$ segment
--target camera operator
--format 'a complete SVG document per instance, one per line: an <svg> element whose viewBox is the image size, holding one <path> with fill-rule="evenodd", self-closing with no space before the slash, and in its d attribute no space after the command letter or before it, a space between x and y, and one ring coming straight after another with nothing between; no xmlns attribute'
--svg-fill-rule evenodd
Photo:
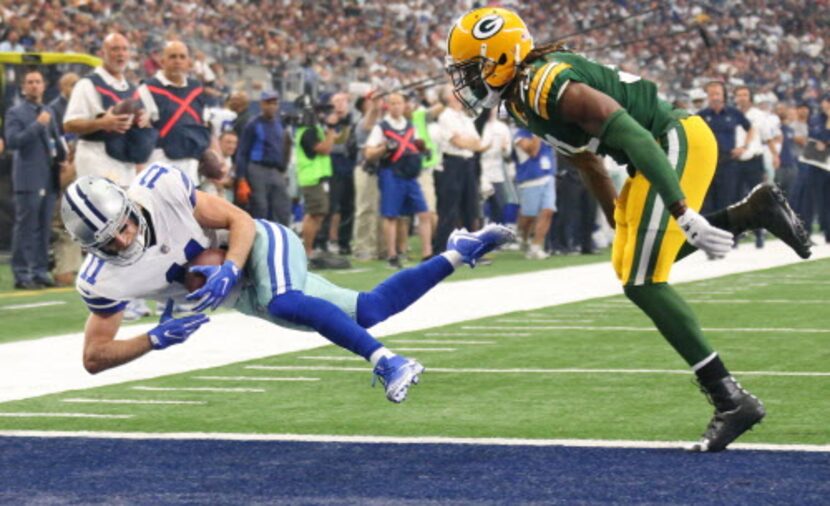
<svg viewBox="0 0 830 506"><path fill-rule="evenodd" d="M329 185L328 180L332 175L331 153L337 133L333 126L337 120L334 114L330 114L323 120L318 117L320 109L315 106L309 96L305 95L297 99L296 106L299 112L299 124L295 134L294 153L296 162L298 183L304 200L304 214L302 230L303 243L308 257L312 258L314 241L324 219L329 211Z"/></svg>

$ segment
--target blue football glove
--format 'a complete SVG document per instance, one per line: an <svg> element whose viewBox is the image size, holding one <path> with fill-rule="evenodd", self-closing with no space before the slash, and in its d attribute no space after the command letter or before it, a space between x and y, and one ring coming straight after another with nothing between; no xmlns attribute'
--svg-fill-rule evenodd
<svg viewBox="0 0 830 506"><path fill-rule="evenodd" d="M200 312L210 308L214 310L219 306L230 293L234 285L238 282L239 276L239 269L231 260L227 260L220 266L194 266L190 268L190 272L195 272L203 274L207 279L205 285L201 288L187 295L186 300L199 300L198 305L192 309L195 312Z"/></svg>
<svg viewBox="0 0 830 506"><path fill-rule="evenodd" d="M164 349L173 345L182 343L188 339L200 326L209 321L209 318L203 314L195 314L180 318L173 319L172 315L174 303L171 298L167 303L164 311L160 319L160 324L148 332L153 349L158 350Z"/></svg>

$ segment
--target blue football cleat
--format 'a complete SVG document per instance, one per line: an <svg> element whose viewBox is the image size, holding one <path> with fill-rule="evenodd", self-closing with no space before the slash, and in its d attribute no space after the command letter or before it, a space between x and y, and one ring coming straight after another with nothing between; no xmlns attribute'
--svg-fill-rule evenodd
<svg viewBox="0 0 830 506"><path fill-rule="evenodd" d="M473 267L480 258L497 247L509 242L515 240L515 235L510 229L504 226L496 224L489 224L477 232L469 232L465 229L457 229L449 237L447 245L447 250L454 250L461 254L463 262Z"/></svg>
<svg viewBox="0 0 830 506"><path fill-rule="evenodd" d="M372 385L375 385L375 379L379 379L381 383L385 386L387 398L391 401L397 403L403 402L407 396L409 386L418 383L420 374L424 372L425 368L421 364L414 360L401 356L396 355L390 358L384 357L379 360L373 371L374 375Z"/></svg>

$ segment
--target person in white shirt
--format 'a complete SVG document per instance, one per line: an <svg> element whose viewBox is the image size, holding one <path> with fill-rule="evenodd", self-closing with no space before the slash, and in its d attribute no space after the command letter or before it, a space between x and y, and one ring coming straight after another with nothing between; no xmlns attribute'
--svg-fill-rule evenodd
<svg viewBox="0 0 830 506"><path fill-rule="evenodd" d="M75 156L75 163L78 176L93 175L105 177L122 187L128 187L137 174L137 162L114 158L107 148L107 143L111 146L132 129L137 118L139 127L149 127L149 115L144 111L140 111L136 119L128 114L114 114L111 107L123 98L133 96L135 89L126 81L124 73L129 57L130 48L127 40L122 34L112 33L105 38L102 46L103 65L97 68L91 73L78 81L71 93L63 120L64 132L79 135Z"/></svg>
<svg viewBox="0 0 830 506"><path fill-rule="evenodd" d="M439 116L438 121L440 132L436 140L443 154L443 170L436 180L438 221L438 227L433 244L436 252L442 252L452 231L459 225L469 230L474 230L479 208L478 183L476 176L476 164L474 153L485 151L489 146L483 144L472 118L465 113L463 106L454 95L452 86L448 85L442 91L441 98L446 107Z"/></svg>
<svg viewBox="0 0 830 506"><path fill-rule="evenodd" d="M736 164L740 175L735 180L735 186L729 190L732 197L730 202L737 202L744 198L757 185L763 182L765 178L764 157L764 150L769 149L774 151L777 158L777 150L774 145L774 136L767 113L753 106L753 99L752 90L746 86L737 86L734 93L736 106L753 125L748 133L741 127L737 127L736 138L736 146L747 146ZM755 231L756 237L756 247L761 249L764 245L764 231L760 229Z"/></svg>
<svg viewBox="0 0 830 506"><path fill-rule="evenodd" d="M481 177L481 189L482 197L490 204L490 219L496 223L504 223L503 210L509 199L509 188L512 184L510 180L508 163L512 149L512 136L509 126L498 118L498 109L494 108L490 112L489 118L482 131L482 143L488 146L488 149L482 152L480 161L482 170Z"/></svg>

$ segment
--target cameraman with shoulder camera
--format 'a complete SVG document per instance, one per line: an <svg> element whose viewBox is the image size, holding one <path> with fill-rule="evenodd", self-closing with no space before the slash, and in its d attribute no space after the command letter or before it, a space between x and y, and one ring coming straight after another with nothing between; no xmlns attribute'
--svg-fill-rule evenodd
<svg viewBox="0 0 830 506"><path fill-rule="evenodd" d="M406 103L402 93L390 93L386 99L388 110L382 121L373 128L366 143L365 154L367 161L380 160L380 170L379 175L384 236L386 241L387 257L390 267L397 268L402 267L396 248L397 219L412 214L418 214L418 233L421 240L423 258L427 259L433 255L431 240L432 228L427 206L418 179L422 166L422 155L426 149L423 140L417 138L415 127L404 115Z"/></svg>
<svg viewBox="0 0 830 506"><path fill-rule="evenodd" d="M328 180L332 175L331 153L337 133L333 127L337 120L334 114L329 114L322 122L318 116L318 110L313 103L311 97L304 95L297 99L296 105L300 115L295 137L294 151L296 163L298 184L301 190L304 202L304 214L302 230L303 243L308 257L312 258L314 240L329 209L329 189Z"/></svg>

